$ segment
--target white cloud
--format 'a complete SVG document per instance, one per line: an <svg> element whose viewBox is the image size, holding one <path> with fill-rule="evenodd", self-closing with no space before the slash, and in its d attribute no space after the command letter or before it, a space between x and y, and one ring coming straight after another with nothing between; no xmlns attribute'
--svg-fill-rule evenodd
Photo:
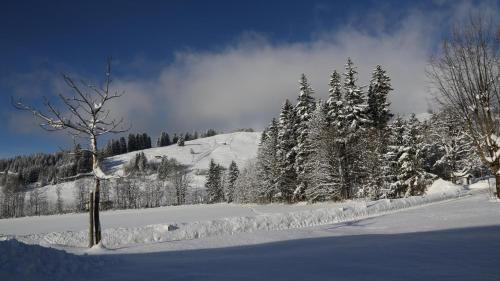
<svg viewBox="0 0 500 281"><path fill-rule="evenodd" d="M329 74L335 69L342 73L347 56L354 60L360 74L359 84L368 84L372 69L378 64L382 64L392 78L394 91L390 97L393 105L393 111L402 113L422 112L427 109L429 97L426 90L425 69L434 36L430 23L417 16L410 16L390 32L364 33L348 27L337 33L323 33L308 43L273 44L258 34L248 34L238 41L221 50L201 53L191 52L178 53L173 63L165 66L157 78L149 81L132 81L117 84L126 89L127 95L133 95L130 110L136 110L138 106L157 112L139 116L134 113L129 114L132 120L139 118L138 124L147 124L148 120L141 120L154 114L162 123L152 122L148 125L156 130L163 128L181 129L213 127L227 129L239 127L254 127L261 128L266 125L270 118L277 115L281 104L285 98L295 101L298 91L298 80L301 73L306 73L316 92L316 98L327 99Z"/></svg>

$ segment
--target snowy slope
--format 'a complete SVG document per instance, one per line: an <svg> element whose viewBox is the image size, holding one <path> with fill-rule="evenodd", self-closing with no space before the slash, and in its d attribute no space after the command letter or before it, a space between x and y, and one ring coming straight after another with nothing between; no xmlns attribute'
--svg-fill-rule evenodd
<svg viewBox="0 0 500 281"><path fill-rule="evenodd" d="M128 163L138 152L144 152L148 160L159 161L158 157L176 158L180 163L192 166L193 169L207 169L212 158L217 163L227 167L234 160L240 167L244 165L246 161L256 156L261 133L255 132L234 132L236 133L222 134L218 135L185 142L185 146L181 147L176 145L173 145L142 150L119 155L107 158L104 162L105 170L112 173L123 175L123 165Z"/></svg>

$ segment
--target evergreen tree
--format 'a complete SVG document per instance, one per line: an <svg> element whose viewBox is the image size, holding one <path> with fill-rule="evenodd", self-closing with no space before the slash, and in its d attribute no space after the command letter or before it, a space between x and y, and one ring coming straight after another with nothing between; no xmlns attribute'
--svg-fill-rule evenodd
<svg viewBox="0 0 500 281"><path fill-rule="evenodd" d="M326 107L328 112L327 119L329 123L333 128L338 129L341 127L341 119L343 102L342 89L341 78L337 71L334 71L331 75L329 85L330 86L329 91L329 99L327 100Z"/></svg>
<svg viewBox="0 0 500 281"><path fill-rule="evenodd" d="M303 73L299 82L300 90L298 98L298 102L295 107L295 113L296 117L294 127L297 137L297 143L295 149L296 153L295 166L297 177L297 186L293 194L294 200L302 200L305 191L308 185L307 175L310 171L307 170L305 164L311 152L311 146L308 140L308 134L309 132L308 123L315 108L316 104L313 96L312 95L314 92L307 80L306 76Z"/></svg>
<svg viewBox="0 0 500 281"><path fill-rule="evenodd" d="M365 124L369 122L367 118L366 111L367 106L366 106L362 90L356 84L358 74L353 64L352 60L349 57L346 66L346 71L344 74L344 82L343 86L344 92L344 98L341 113L337 116L341 125L341 130L343 130L347 138L355 138L360 135L358 129L362 129Z"/></svg>
<svg viewBox="0 0 500 281"><path fill-rule="evenodd" d="M372 75L368 92L367 109L367 114L372 126L379 130L384 130L393 114L390 113L389 108L390 103L387 101L387 97L392 88L391 89L390 79L386 73L379 64L377 66Z"/></svg>
<svg viewBox="0 0 500 281"><path fill-rule="evenodd" d="M311 153L306 162L306 167L309 172L307 173L309 183L308 187L305 191L305 195L308 201L314 202L328 200L337 200L341 198L341 187L339 183L338 169L337 165L338 160L332 142L334 138L334 130L329 126L328 117L328 104L320 101L318 104L309 121L309 129L308 140L311 145Z"/></svg>
<svg viewBox="0 0 500 281"><path fill-rule="evenodd" d="M211 159L207 176L207 179L205 185L206 191L207 189L208 201L210 203L215 203L224 201L224 197L221 179L221 167L217 164Z"/></svg>
<svg viewBox="0 0 500 281"><path fill-rule="evenodd" d="M278 193L277 189L277 180L279 173L279 162L277 157L278 137L278 124L275 118L273 118L270 124L263 132L258 150L256 168L258 177L261 179L262 185L258 185L261 189L257 191L258 196L262 202L271 202L274 196Z"/></svg>
<svg viewBox="0 0 500 281"><path fill-rule="evenodd" d="M422 195L429 181L430 175L425 172L422 165L421 153L422 143L422 137L420 134L420 123L413 114L405 124L402 153L398 160L398 165L401 173L398 176L398 183L401 188L397 194L397 196L402 196L404 191L404 196L417 195Z"/></svg>
<svg viewBox="0 0 500 281"><path fill-rule="evenodd" d="M228 203L233 202L234 198L235 186L236 181L238 178L239 174L239 170L235 161L233 160L230 165L228 171L227 182L227 186L226 199Z"/></svg>
<svg viewBox="0 0 500 281"><path fill-rule="evenodd" d="M399 160L404 151L404 144L403 139L405 127L405 122L399 115L389 127L389 137L387 149L384 156L385 162L383 168L384 186L382 190L382 195L385 197L394 198L402 194L404 188L398 178L401 173L401 167L399 163Z"/></svg>
<svg viewBox="0 0 500 281"><path fill-rule="evenodd" d="M295 163L296 153L295 149L296 145L296 137L295 126L296 118L295 111L289 100L286 100L282 107L278 125L278 133L277 156L279 163L278 168L279 172L277 180L277 188L279 191L279 197L286 202L292 202L293 194L296 188L296 181L297 175L295 169Z"/></svg>
<svg viewBox="0 0 500 281"><path fill-rule="evenodd" d="M134 134L129 134L128 139L127 151L130 152L138 150L137 142L136 137Z"/></svg>
<svg viewBox="0 0 500 281"><path fill-rule="evenodd" d="M456 122L457 118L450 109L444 108L441 112L434 114L428 122L429 124L426 134L423 159L425 169L447 180L451 180L457 184L458 177L465 177L473 172L474 168L481 167L480 161L474 151L472 143L469 137L463 133L464 129Z"/></svg>
<svg viewBox="0 0 500 281"><path fill-rule="evenodd" d="M120 141L120 154L127 153L127 146L126 141L124 137L121 137L119 143Z"/></svg>
<svg viewBox="0 0 500 281"><path fill-rule="evenodd" d="M121 153L121 149L120 144L118 140L112 140L112 155L117 155Z"/></svg>
<svg viewBox="0 0 500 281"><path fill-rule="evenodd" d="M181 135L178 140L177 143L178 146L183 146L185 145L185 141L184 136Z"/></svg>

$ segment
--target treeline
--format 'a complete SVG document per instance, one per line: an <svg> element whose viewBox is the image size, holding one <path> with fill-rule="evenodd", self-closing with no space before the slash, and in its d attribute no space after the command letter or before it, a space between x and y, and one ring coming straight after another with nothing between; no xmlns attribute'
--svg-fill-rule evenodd
<svg viewBox="0 0 500 281"><path fill-rule="evenodd" d="M104 157L113 156L126 153L145 149L152 148L152 144L151 137L145 133L140 134L129 134L127 139L124 137L109 140L103 152ZM197 130L192 133L187 132L182 134L175 133L171 136L166 132L161 133L156 142L156 147L168 146L174 144L179 144L183 145L183 142L216 135L220 133L213 129L210 129L205 132L199 133Z"/></svg>
<svg viewBox="0 0 500 281"><path fill-rule="evenodd" d="M49 184L55 184L59 182L66 181L77 175L90 172L92 167L92 156L90 152L82 150L78 144L72 151L63 151L50 154L45 154L39 153L27 156L18 156L7 159L0 159L0 186L5 186L12 178L16 185L29 185L38 182L41 186Z"/></svg>
<svg viewBox="0 0 500 281"><path fill-rule="evenodd" d="M445 109L432 115L432 119L421 122L413 115L409 118L393 117L389 109L388 95L392 90L389 75L378 65L373 73L366 93L357 83L357 71L349 58L342 76L335 70L330 76L328 100L324 101L314 99L314 92L305 75L300 78L299 96L295 105L286 99L283 105L278 119L273 119L267 128L263 131L256 161L246 166L236 182L234 197L237 202L285 202L339 200L358 198L392 198L422 194L436 176L456 181L458 178L481 174L484 170L477 156L473 152L470 140L456 124L456 117Z"/></svg>
<svg viewBox="0 0 500 281"><path fill-rule="evenodd" d="M116 139L109 140L105 149L104 150L103 155L106 157L112 156L134 151L151 148L152 148L151 137L145 133L140 134L129 134L127 139L123 137Z"/></svg>

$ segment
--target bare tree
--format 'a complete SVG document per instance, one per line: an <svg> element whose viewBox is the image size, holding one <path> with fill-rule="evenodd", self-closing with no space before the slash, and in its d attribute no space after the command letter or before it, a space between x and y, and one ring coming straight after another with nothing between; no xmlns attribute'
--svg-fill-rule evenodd
<svg viewBox="0 0 500 281"><path fill-rule="evenodd" d="M64 210L63 211L64 204L62 196L62 186L60 185L58 185L56 189L57 200L56 201L56 211L58 214L62 214Z"/></svg>
<svg viewBox="0 0 500 281"><path fill-rule="evenodd" d="M438 93L438 101L444 106L452 110L458 116L459 122L471 140L477 153L495 176L496 180L496 193L500 199L500 78L500 25L492 19L487 20L480 15L471 15L466 22L455 25L448 39L443 41L442 52L439 56L432 59L428 74Z"/></svg>
<svg viewBox="0 0 500 281"><path fill-rule="evenodd" d="M99 243L101 239L101 232L99 216L100 181L109 177L101 170L98 146L98 138L104 135L112 133L122 133L129 129L123 127L123 119L114 119L110 117L109 103L113 100L121 97L124 93L112 92L110 88L111 82L111 60L108 60L105 76L105 81L102 87L82 81L79 83L75 82L70 76L63 74L63 78L66 85L73 91L73 96L58 95L65 111L64 112L57 108L47 99L45 99L45 110L41 110L37 108L27 105L20 100L13 101L14 106L18 109L31 112L37 120L41 121L40 126L47 131L59 131L64 130L70 133L73 137L87 139L89 143L88 151L92 152L93 168L93 174L95 181L94 199L95 197L93 225L89 227L94 229L95 240L95 244Z"/></svg>
<svg viewBox="0 0 500 281"><path fill-rule="evenodd" d="M28 202L29 204L28 208L30 213L30 215L34 215L39 216L39 215L47 213L47 207L48 203L47 201L46 190L44 189L38 188L34 188L29 194L29 198Z"/></svg>

